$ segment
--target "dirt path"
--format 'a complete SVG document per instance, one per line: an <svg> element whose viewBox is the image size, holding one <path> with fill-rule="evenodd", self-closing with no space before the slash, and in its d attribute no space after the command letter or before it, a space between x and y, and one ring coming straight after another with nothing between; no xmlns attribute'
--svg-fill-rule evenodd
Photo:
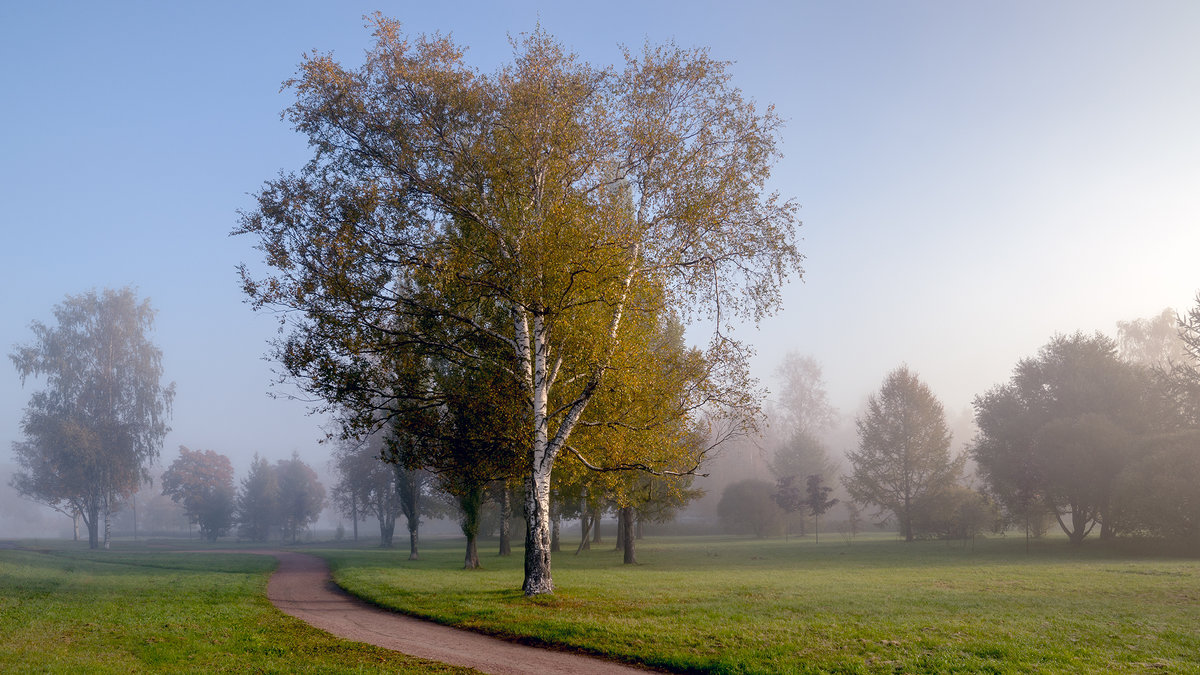
<svg viewBox="0 0 1200 675"><path fill-rule="evenodd" d="M339 637L367 643L419 657L472 668L497 675L537 674L594 675L625 673L644 673L648 671L591 657L521 645L379 609L351 596L333 584L327 562L316 556L294 552L262 551L279 559L279 566L268 582L268 596L272 603L283 612Z"/></svg>

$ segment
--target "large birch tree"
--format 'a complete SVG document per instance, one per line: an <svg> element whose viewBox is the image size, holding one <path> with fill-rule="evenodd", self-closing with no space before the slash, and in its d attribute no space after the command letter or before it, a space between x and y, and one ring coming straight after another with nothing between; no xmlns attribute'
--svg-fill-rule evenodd
<svg viewBox="0 0 1200 675"><path fill-rule="evenodd" d="M391 359L483 360L505 368L520 388L529 438L524 464L527 528L524 591L529 595L552 592L549 498L552 470L609 374L629 353L630 317L675 312L683 321L704 320L716 328L707 352L709 410L745 390L745 347L728 336L734 321L760 318L775 308L784 278L800 272L801 256L795 247L796 204L766 191L781 122L772 109L757 106L731 85L726 64L674 44L627 51L621 68L596 69L568 53L540 28L515 40L513 62L488 75L467 66L461 48L442 36L406 39L396 22L375 17L375 44L359 69L345 68L327 54L308 55L288 85L298 97L285 115L309 140L315 156L302 170L268 181L234 233L256 236L269 272L242 267L243 286L257 308L283 309L284 328L275 350L287 376L331 406L359 411L343 427L343 435L359 436L415 406L434 404L420 387L394 387ZM496 360L497 347L510 355Z"/></svg>

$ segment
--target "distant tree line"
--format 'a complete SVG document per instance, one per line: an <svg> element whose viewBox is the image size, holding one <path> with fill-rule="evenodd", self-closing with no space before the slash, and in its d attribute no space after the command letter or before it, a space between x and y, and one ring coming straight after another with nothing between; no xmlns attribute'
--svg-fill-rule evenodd
<svg viewBox="0 0 1200 675"><path fill-rule="evenodd" d="M1153 318L1119 322L1116 340L1099 333L1056 335L1034 356L1019 361L1010 379L973 399L977 435L955 456L942 406L926 385L905 365L889 373L879 391L869 397L865 411L855 420L858 446L845 454L851 467L842 479L850 523L858 521L857 507L875 507L877 519L892 523L906 540L928 537L968 538L982 532L1018 528L1028 537L1040 536L1055 524L1074 544L1097 532L1099 537L1162 538L1200 551L1200 328L1200 295L1186 316L1167 310ZM789 356L779 370L784 380L776 419L783 430L770 465L777 484L754 479L728 485L717 510L726 530L766 536L790 531L789 513L816 518L821 511L820 485L837 473L819 436L835 415L826 401L819 366L809 358ZM974 476L963 476L967 459L974 461ZM805 519L797 521L803 535Z"/></svg>
<svg viewBox="0 0 1200 675"><path fill-rule="evenodd" d="M1055 336L1037 355L1018 362L1009 381L974 399L979 436L971 451L987 488L1016 523L1032 536L1043 530L1046 519L1055 524L1076 544L1094 532L1103 540L1121 536L1167 539L1200 549L1200 294L1196 305L1183 317L1167 311L1153 319L1119 323L1117 341L1098 333Z"/></svg>

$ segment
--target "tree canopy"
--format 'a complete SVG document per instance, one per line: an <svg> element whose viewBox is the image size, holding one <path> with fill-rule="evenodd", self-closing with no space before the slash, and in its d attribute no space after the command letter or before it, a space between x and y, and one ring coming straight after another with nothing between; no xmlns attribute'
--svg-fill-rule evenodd
<svg viewBox="0 0 1200 675"><path fill-rule="evenodd" d="M979 434L971 452L987 487L1011 513L1027 519L1044 510L1053 514L1073 542L1082 541L1097 523L1112 525L1115 519L1106 519L1113 482L1127 460L1132 437L1151 431L1156 418L1148 414L1145 372L1118 358L1116 343L1103 334L1057 335L1033 357L1019 361L1008 384L998 385L974 400Z"/></svg>
<svg viewBox="0 0 1200 675"><path fill-rule="evenodd" d="M109 546L109 515L149 477L148 466L158 455L166 433L175 385L162 386L161 351L147 338L155 315L148 300L138 300L131 287L115 290L92 291L67 298L53 309L57 325L33 322L34 343L17 346L10 356L23 382L30 377L42 377L47 388L32 395L21 424L25 440L14 444L14 453L21 468L14 476L13 485L26 497L80 514L88 527L90 547L99 547L99 518L105 519L104 548Z"/></svg>
<svg viewBox="0 0 1200 675"><path fill-rule="evenodd" d="M915 534L914 517L922 502L953 486L961 473L966 456L955 458L950 455L951 435L946 423L943 407L925 384L904 365L887 375L879 393L869 396L866 413L857 419L860 447L848 454L853 473L843 481L851 496L860 503L873 504L895 515L906 541L913 541Z"/></svg>
<svg viewBox="0 0 1200 675"><path fill-rule="evenodd" d="M234 470L228 457L211 450L193 451L183 445L179 447L180 454L162 475L162 495L171 497L172 501L182 505L188 518L199 526L202 536L213 543L232 526L235 507Z"/></svg>
<svg viewBox="0 0 1200 675"><path fill-rule="evenodd" d="M725 65L700 50L667 45L627 51L622 68L597 69L567 52L540 28L514 41L514 61L489 75L467 66L460 47L441 35L407 39L396 21L375 17L376 42L360 69L346 69L328 55L309 55L288 85L297 97L285 115L309 140L315 156L303 169L268 182L236 232L256 237L271 272L260 279L243 266L243 286L255 306L283 309L291 319L274 351L290 377L330 405L351 411L342 432L359 437L413 408L434 405L439 395L428 379L397 386L398 361L469 362L505 373L517 386L525 413L526 595L551 592L549 495L552 468L565 449L599 467L606 462L568 441L589 407L623 363L642 358L651 342L637 340L638 318L674 312L682 321L703 317L719 328L704 355L710 365L695 390L705 415L743 419L752 405L745 369L746 348L728 335L735 318L760 318L775 308L784 278L801 271L795 236L797 205L765 190L775 159L780 120L769 106L762 110L733 87Z"/></svg>

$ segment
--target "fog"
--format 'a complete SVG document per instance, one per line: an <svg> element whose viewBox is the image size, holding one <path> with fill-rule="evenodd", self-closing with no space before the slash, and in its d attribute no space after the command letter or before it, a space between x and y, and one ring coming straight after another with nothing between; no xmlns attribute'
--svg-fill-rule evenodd
<svg viewBox="0 0 1200 675"><path fill-rule="evenodd" d="M805 275L786 286L778 313L735 334L757 348L753 373L768 390L778 390L773 371L790 351L819 361L838 423L824 438L838 457L856 442L852 420L889 371L907 363L946 406L957 453L972 434L969 403L1057 333L1100 330L1113 335L1116 322L1190 307L1200 283L1194 256L1200 249L1200 133L1200 5L1188 2L1137 4L1111 2L1017 3L713 3L696 12L693 3L608 3L599 16L591 6L532 1L461 8L352 2L241 6L166 4L117 7L87 4L7 3L0 7L0 81L5 95L0 121L8 131L0 158L4 244L0 249L0 348L31 342L30 321L51 321L51 309L69 294L130 284L159 311L151 339L163 350L165 378L178 386L171 426L158 464L169 466L180 445L227 454L240 481L256 452L273 462L297 452L330 485L324 423L262 356L282 317L254 313L244 302L233 267L261 262L250 240L227 236L255 190L279 171L297 169L310 156L303 139L278 118L292 93L278 90L307 50L331 51L353 64L372 40L360 17L376 9L401 16L409 33L443 31L469 47L468 60L487 71L511 55L507 36L540 25L588 61L612 64L620 59L619 45L672 40L732 61L733 81L759 104L773 103L784 121L783 152L769 188L800 201ZM69 519L16 498L7 484L24 407L41 381L21 382L6 358L0 381L0 537L69 535ZM744 472L768 479L769 443L730 449L712 465L713 488Z"/></svg>

